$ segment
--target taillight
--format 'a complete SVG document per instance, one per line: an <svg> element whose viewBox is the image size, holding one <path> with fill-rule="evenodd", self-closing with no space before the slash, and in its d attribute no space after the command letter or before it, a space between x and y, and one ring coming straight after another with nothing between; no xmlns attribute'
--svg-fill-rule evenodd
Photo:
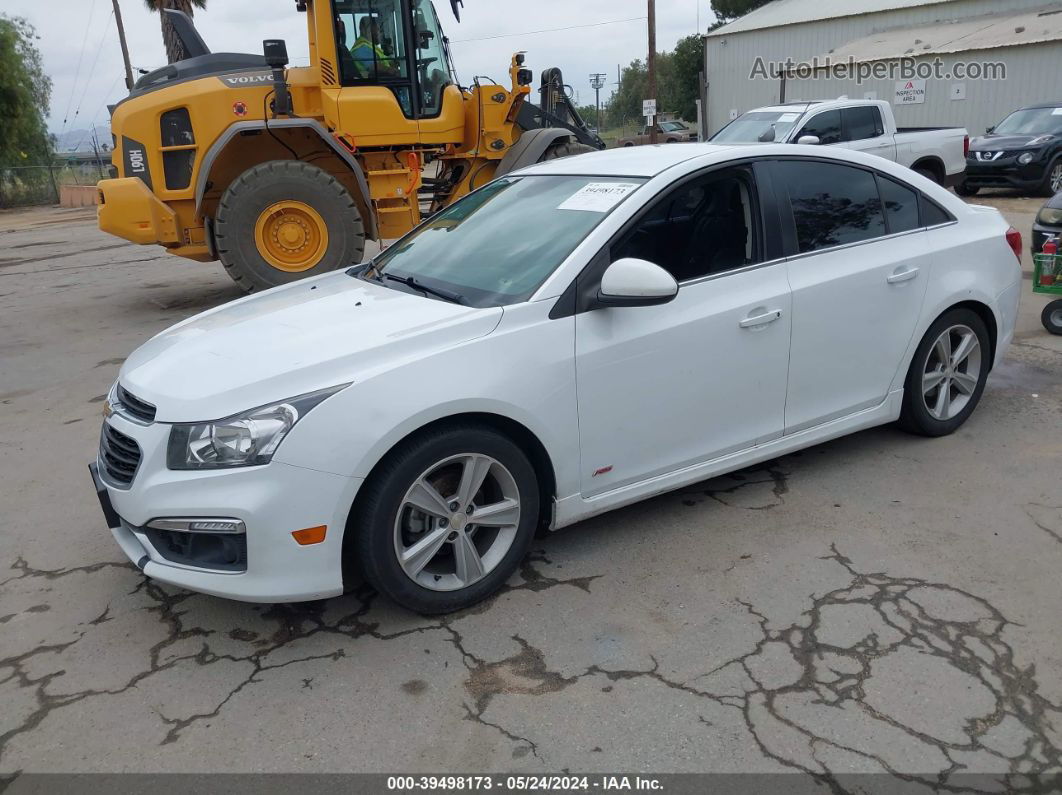
<svg viewBox="0 0 1062 795"><path fill-rule="evenodd" d="M970 139L967 134L964 138L964 157L967 157L969 155L970 147Z"/></svg>
<svg viewBox="0 0 1062 795"><path fill-rule="evenodd" d="M1020 263L1022 259L1023 243L1021 233L1012 226L1006 231L1006 240Z"/></svg>

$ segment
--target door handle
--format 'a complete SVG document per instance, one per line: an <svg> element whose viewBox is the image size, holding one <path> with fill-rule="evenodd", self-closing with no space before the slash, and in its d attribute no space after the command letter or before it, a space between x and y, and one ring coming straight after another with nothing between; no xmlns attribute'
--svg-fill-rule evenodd
<svg viewBox="0 0 1062 795"><path fill-rule="evenodd" d="M887 277L887 282L891 284L899 283L913 279L919 274L919 267L912 267L902 271L898 271L893 273Z"/></svg>
<svg viewBox="0 0 1062 795"><path fill-rule="evenodd" d="M773 322L779 319L782 315L781 310L771 310L771 311L758 315L747 317L739 322L740 328L751 328L765 325Z"/></svg>

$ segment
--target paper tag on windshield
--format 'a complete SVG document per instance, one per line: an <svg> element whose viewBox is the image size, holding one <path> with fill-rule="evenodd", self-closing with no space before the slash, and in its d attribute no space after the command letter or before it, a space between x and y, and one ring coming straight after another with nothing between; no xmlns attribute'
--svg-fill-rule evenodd
<svg viewBox="0 0 1062 795"><path fill-rule="evenodd" d="M792 122L798 119L800 115L799 113L785 113L780 116L778 120L779 122L786 123Z"/></svg>
<svg viewBox="0 0 1062 795"><path fill-rule="evenodd" d="M1062 108L1054 108L1052 111L1052 115L1062 115Z"/></svg>
<svg viewBox="0 0 1062 795"><path fill-rule="evenodd" d="M576 210L603 213L609 211L627 195L638 187L636 183L594 182L586 185L559 205L556 209L567 210Z"/></svg>

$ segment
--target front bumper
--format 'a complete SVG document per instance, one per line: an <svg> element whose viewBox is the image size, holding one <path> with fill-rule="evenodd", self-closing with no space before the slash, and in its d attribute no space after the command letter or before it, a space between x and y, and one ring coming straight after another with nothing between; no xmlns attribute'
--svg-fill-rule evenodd
<svg viewBox="0 0 1062 795"><path fill-rule="evenodd" d="M106 420L122 433L136 440L141 449L141 463L128 489L104 481L95 466L92 473L111 533L128 558L152 579L202 593L249 602L293 602L335 597L343 592L342 543L347 517L361 480L275 462L264 466L208 471L173 471L166 468L165 459L169 428L167 424L140 425L115 414ZM152 519L176 517L229 517L242 520L246 526L246 570L237 572L216 570L174 562L164 548L151 542L152 533L144 529ZM301 546L291 535L294 530L327 525L326 538L320 543Z"/></svg>
<svg viewBox="0 0 1062 795"><path fill-rule="evenodd" d="M1043 183L1045 164L1035 161L1026 165L1019 165L1015 156L996 161L984 162L968 158L963 182L966 186L979 188L984 187L1014 188L1020 190L1036 190Z"/></svg>
<svg viewBox="0 0 1062 795"><path fill-rule="evenodd" d="M156 197L140 178L120 178L100 181L97 185L100 195L98 211L98 226L103 231L138 244L154 244L173 245L179 242L176 213Z"/></svg>

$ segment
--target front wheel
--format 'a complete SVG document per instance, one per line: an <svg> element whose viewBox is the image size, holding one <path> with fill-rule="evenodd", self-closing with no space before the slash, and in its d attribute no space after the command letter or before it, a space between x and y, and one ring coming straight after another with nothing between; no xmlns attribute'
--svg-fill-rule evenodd
<svg viewBox="0 0 1062 795"><path fill-rule="evenodd" d="M900 419L900 426L913 433L934 437L947 435L958 429L973 412L983 392L991 362L989 335L984 323L974 311L960 308L949 311L935 321L924 336L916 351L907 375Z"/></svg>
<svg viewBox="0 0 1062 795"><path fill-rule="evenodd" d="M1043 184L1040 193L1046 196L1053 196L1062 190L1062 156L1058 156L1050 165L1046 171Z"/></svg>
<svg viewBox="0 0 1062 795"><path fill-rule="evenodd" d="M346 551L375 588L405 608L424 614L441 614L468 607L495 593L515 570L530 546L539 518L539 492L536 474L525 453L508 438L484 426L462 424L436 430L401 444L374 470L352 515Z"/></svg>
<svg viewBox="0 0 1062 795"><path fill-rule="evenodd" d="M1056 299L1045 305L1041 315L1041 321L1045 329L1050 333L1056 335L1062 335L1062 299Z"/></svg>
<svg viewBox="0 0 1062 795"><path fill-rule="evenodd" d="M229 276L247 292L258 291L360 262L365 247L365 232L363 220L351 195L339 181L318 167L298 161L272 161L250 168L228 186L219 203L214 228L218 254Z"/></svg>

